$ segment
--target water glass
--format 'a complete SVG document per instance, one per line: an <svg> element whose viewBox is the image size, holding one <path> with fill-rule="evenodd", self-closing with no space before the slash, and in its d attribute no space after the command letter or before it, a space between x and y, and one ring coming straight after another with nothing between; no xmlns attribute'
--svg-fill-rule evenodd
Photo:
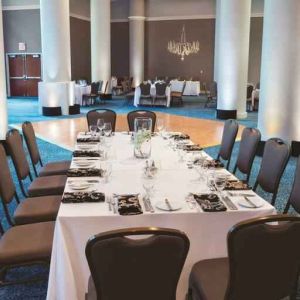
<svg viewBox="0 0 300 300"><path fill-rule="evenodd" d="M104 119L100 118L97 120L97 126L100 132L102 133L104 126L105 122L104 124Z"/></svg>
<svg viewBox="0 0 300 300"><path fill-rule="evenodd" d="M105 136L107 137L111 136L112 130L112 128L111 123L104 123L103 131Z"/></svg>
<svg viewBox="0 0 300 300"><path fill-rule="evenodd" d="M227 180L227 176L223 174L216 174L215 177L214 181L215 187L217 190L220 196L221 198L222 196L222 192L224 189L226 185Z"/></svg>
<svg viewBox="0 0 300 300"><path fill-rule="evenodd" d="M111 162L103 162L100 167L102 171L103 179L104 177L104 182L106 183L108 182L112 172L112 166Z"/></svg>
<svg viewBox="0 0 300 300"><path fill-rule="evenodd" d="M160 135L162 136L163 131L165 130L165 126L164 121L163 119L158 119L157 122L157 129Z"/></svg>
<svg viewBox="0 0 300 300"><path fill-rule="evenodd" d="M96 136L97 134L97 129L98 129L96 125L90 125L89 128L92 136Z"/></svg>
<svg viewBox="0 0 300 300"><path fill-rule="evenodd" d="M145 179L143 182L143 187L145 191L146 195L146 196L149 200L153 195L154 193L154 189L155 183L153 179Z"/></svg>

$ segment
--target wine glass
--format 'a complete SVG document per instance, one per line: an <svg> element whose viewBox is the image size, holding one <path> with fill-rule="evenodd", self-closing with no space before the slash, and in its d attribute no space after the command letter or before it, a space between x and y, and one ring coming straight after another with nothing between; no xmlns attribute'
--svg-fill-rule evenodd
<svg viewBox="0 0 300 300"><path fill-rule="evenodd" d="M221 199L222 197L222 192L224 189L226 185L227 180L227 176L223 174L216 174L215 177L214 182L216 190L217 188L218 193L220 196Z"/></svg>
<svg viewBox="0 0 300 300"><path fill-rule="evenodd" d="M147 199L149 199L153 196L154 190L154 185L155 183L153 179L148 178L143 181L143 187L145 191Z"/></svg>
<svg viewBox="0 0 300 300"><path fill-rule="evenodd" d="M101 133L102 133L104 126L105 122L104 124L104 119L100 118L97 120L97 126L100 132Z"/></svg>
<svg viewBox="0 0 300 300"><path fill-rule="evenodd" d="M92 136L96 136L97 134L97 129L98 129L96 125L90 125L89 128Z"/></svg>
<svg viewBox="0 0 300 300"><path fill-rule="evenodd" d="M112 128L111 123L104 123L103 130L105 136L108 137L110 136L112 132Z"/></svg>
<svg viewBox="0 0 300 300"><path fill-rule="evenodd" d="M215 176L214 172L210 172L209 174L208 172L207 181L207 185L210 191L214 191L216 190L215 185Z"/></svg>
<svg viewBox="0 0 300 300"><path fill-rule="evenodd" d="M165 128L164 120L162 119L158 119L157 122L157 129L160 135L162 136L162 134Z"/></svg>
<svg viewBox="0 0 300 300"><path fill-rule="evenodd" d="M111 162L103 162L100 167L102 171L102 175L104 179L104 182L107 183L108 183L110 177L112 172L112 166Z"/></svg>

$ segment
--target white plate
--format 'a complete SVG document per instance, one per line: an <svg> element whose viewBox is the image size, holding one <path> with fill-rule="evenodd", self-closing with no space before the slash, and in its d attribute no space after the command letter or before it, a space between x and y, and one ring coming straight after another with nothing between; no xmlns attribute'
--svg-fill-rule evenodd
<svg viewBox="0 0 300 300"><path fill-rule="evenodd" d="M160 200L162 201L158 201L155 205L157 208L165 211L172 211L180 210L182 207L182 203L181 203L177 201L175 201L169 200L169 202L172 208L172 210L170 210L168 206L167 205L164 200Z"/></svg>
<svg viewBox="0 0 300 300"><path fill-rule="evenodd" d="M74 181L73 182L69 182L69 187L74 190L83 190L88 188L92 185L91 184L85 181L77 181L79 182Z"/></svg>
<svg viewBox="0 0 300 300"><path fill-rule="evenodd" d="M249 203L245 199L244 197L239 197L238 200L238 204L243 207L248 208L254 208L253 206ZM262 207L264 204L262 200L257 198L251 197L249 197L250 201L254 203L256 207L255 208L258 208Z"/></svg>
<svg viewBox="0 0 300 300"><path fill-rule="evenodd" d="M76 166L83 167L93 167L95 165L94 162L82 161L74 161L74 163Z"/></svg>

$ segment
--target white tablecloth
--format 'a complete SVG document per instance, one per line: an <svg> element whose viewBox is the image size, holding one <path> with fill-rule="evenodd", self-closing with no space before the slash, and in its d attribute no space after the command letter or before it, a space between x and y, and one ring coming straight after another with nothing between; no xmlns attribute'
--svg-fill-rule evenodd
<svg viewBox="0 0 300 300"><path fill-rule="evenodd" d="M91 87L90 85L84 86L77 84L75 84L75 104L80 104L78 105L82 106L82 96L85 94L89 94L91 91Z"/></svg>
<svg viewBox="0 0 300 300"><path fill-rule="evenodd" d="M199 96L200 92L201 92L200 87L200 82L198 81L185 81L186 85L184 90L183 95L188 96ZM170 81L171 87L171 91L182 92L184 81L175 80L171 80L173 81Z"/></svg>
<svg viewBox="0 0 300 300"><path fill-rule="evenodd" d="M188 286L188 277L193 264L202 259L227 256L226 239L228 230L236 223L249 218L273 214L275 210L270 204L261 199L263 206L258 209L250 209L239 207L239 211L232 211L213 213L205 213L198 209L191 209L184 199L188 192L196 192L207 191L206 182L193 182L197 175L193 169L188 169L184 163L179 163L177 154L167 146L165 141L156 136L152 141L152 157L161 165L155 185L155 194L152 199L153 207L157 201L168 197L168 199L180 201L183 205L182 209L176 212L164 212L156 209L154 214L145 212L141 215L131 216L119 216L108 210L107 203L61 204L56 223L51 263L47 299L84 299L90 274L85 255L86 242L92 235L115 229L145 226L155 226L173 228L184 231L190 239L190 250L177 288L177 299L183 300ZM112 193L133 193L138 192L143 193L142 182L142 168L146 162L133 158L133 146L130 140L130 136L120 133L113 137L111 159L113 163L113 170L112 177L108 183L101 183L94 187L108 195ZM238 198L232 198L232 202L236 202Z"/></svg>

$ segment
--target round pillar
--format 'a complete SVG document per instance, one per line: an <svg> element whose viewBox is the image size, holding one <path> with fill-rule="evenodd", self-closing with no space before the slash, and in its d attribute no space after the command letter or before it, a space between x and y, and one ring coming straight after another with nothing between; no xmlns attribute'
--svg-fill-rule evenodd
<svg viewBox="0 0 300 300"><path fill-rule="evenodd" d="M111 75L111 5L110 0L91 0L90 4L91 10L91 59L92 81L94 82L102 80L104 82L103 88L104 90L106 82L108 82L108 92L110 91Z"/></svg>
<svg viewBox="0 0 300 300"><path fill-rule="evenodd" d="M263 42L261 71L260 92L258 120L258 127L262 134L262 139L266 140L272 137L278 137L290 141L296 141L300 142L300 55L300 24L299 20L300 0L290 0L286 1L278 0L265 0L264 9Z"/></svg>
<svg viewBox="0 0 300 300"><path fill-rule="evenodd" d="M129 34L130 40L129 44L130 62L130 75L133 79L133 87L137 87L144 79L144 56L145 22L145 7L144 0L130 0L130 5L129 28Z"/></svg>
<svg viewBox="0 0 300 300"><path fill-rule="evenodd" d="M243 118L247 117L246 108L246 95L248 71L249 42L250 30L251 4L251 0L229 0L225 1L217 1L217 15L220 19L216 21L217 27L217 50L216 54L218 55L217 62L217 74L218 94L217 117L222 119L233 118Z"/></svg>

